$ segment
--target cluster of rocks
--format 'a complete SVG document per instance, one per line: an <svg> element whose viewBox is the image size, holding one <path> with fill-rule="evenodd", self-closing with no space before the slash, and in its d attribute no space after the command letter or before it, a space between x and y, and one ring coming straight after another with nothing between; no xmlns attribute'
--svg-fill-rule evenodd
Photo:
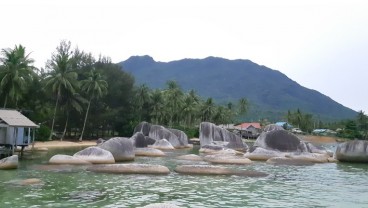
<svg viewBox="0 0 368 208"><path fill-rule="evenodd" d="M212 123L206 122L202 122L200 125L200 136L199 134L200 144L201 148L204 149L215 150L232 149L245 152L249 149L246 143L244 143L240 136L237 135L223 128L221 128Z"/></svg>
<svg viewBox="0 0 368 208"><path fill-rule="evenodd" d="M76 153L72 156L68 155L54 155L48 162L52 164L112 164L118 162L131 161L135 159L135 156L149 156L156 157L165 156L165 153L161 150L172 150L178 148L186 148L191 147L188 143L187 135L182 131L175 129L169 129L162 126L149 124L151 123L143 122L135 127L133 136L131 138L119 137L115 137L108 140L99 139L97 142L97 146L86 148Z"/></svg>
<svg viewBox="0 0 368 208"><path fill-rule="evenodd" d="M339 144L335 153L322 149L300 139L295 135L275 125L271 125L267 126L257 139L251 148L237 135L208 122L202 122L200 125L200 134L199 138L201 155L182 155L176 158L182 160L198 161L200 164L192 165L176 166L175 171L182 174L218 174L225 175L256 176L266 176L266 173L243 171L229 168L213 166L217 164L226 164L245 165L250 164L254 161L259 160L272 164L303 165L312 165L316 163L321 163L341 161L354 162L368 162L368 141L352 141ZM143 122L134 128L134 133L131 138L119 137L115 137L108 140L99 140L96 146L86 148L72 155L55 155L49 159L49 164L58 165L88 165L87 170L94 172L119 173L162 174L167 174L171 172L167 167L158 165L129 163L130 164L114 164L118 162L133 161L136 156L142 156L161 157L166 155L164 150L170 150L191 147L186 134L179 130L166 128L162 126L149 124L151 123ZM18 167L18 157L16 155L0 160L0 169L13 169Z"/></svg>

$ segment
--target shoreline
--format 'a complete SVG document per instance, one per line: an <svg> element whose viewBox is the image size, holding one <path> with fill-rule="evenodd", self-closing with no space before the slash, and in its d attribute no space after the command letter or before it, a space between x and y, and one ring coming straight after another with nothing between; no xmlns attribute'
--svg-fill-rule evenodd
<svg viewBox="0 0 368 208"><path fill-rule="evenodd" d="M83 147L96 146L97 143L95 142L98 140L88 140L80 142L78 141L70 141L66 140L62 141L58 140L53 140L51 141L37 141L30 145L28 147L32 149L33 148L37 150L38 149L53 148L59 148L78 147Z"/></svg>

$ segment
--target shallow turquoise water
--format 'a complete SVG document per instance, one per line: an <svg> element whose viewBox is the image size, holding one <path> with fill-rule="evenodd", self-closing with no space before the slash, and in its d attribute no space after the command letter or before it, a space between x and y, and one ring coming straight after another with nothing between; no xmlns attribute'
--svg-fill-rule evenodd
<svg viewBox="0 0 368 208"><path fill-rule="evenodd" d="M53 170L46 164L51 156L58 153L69 154L75 153L79 149L58 149L47 152L30 155L21 161L20 168L16 170L0 171L0 207L138 207L153 203L166 202L185 207L333 207L368 207L368 164L331 163L325 164L318 164L311 166L276 166L267 164L263 162L256 162L250 165L238 166L227 165L227 167L249 170L255 170L271 174L267 177L261 178L254 178L235 176L195 176L181 175L174 172L164 176L146 175L123 175L94 173L86 171L84 166L63 166ZM177 150L168 153L169 157L159 158L137 157L135 163L159 164L167 166L171 171L179 164L198 164L198 162L176 160L174 156L196 152L195 150ZM12 180L19 180L37 177L43 181L43 185L22 186L13 184Z"/></svg>

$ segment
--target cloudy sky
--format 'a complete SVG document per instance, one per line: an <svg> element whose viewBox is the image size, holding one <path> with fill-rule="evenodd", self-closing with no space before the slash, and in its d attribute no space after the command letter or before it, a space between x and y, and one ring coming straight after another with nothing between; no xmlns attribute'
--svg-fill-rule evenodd
<svg viewBox="0 0 368 208"><path fill-rule="evenodd" d="M259 64L278 70L305 87L319 91L340 103L355 110L362 110L368 112L368 1L362 0L211 0L128 0L124 1L116 0L5 0L0 2L1 25L0 48L12 47L16 44L23 44L36 61L36 67L43 67L61 40L70 40L72 44L87 52L92 52L96 57L100 54L111 57L113 62L120 62L134 55L150 55L157 61L169 61L187 58L204 58L208 56L215 56L230 59L248 59Z"/></svg>

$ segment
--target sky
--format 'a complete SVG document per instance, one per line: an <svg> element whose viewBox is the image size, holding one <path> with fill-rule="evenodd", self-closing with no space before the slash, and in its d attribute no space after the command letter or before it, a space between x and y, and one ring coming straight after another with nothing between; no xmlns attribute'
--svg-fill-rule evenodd
<svg viewBox="0 0 368 208"><path fill-rule="evenodd" d="M357 111L362 110L368 113L368 1L361 0L195 0L54 0L0 0L1 25L0 38L0 48L12 48L17 44L22 44L34 59L36 67L43 67L62 40L68 40L80 49L91 53L96 57L102 55L111 57L113 62L123 61L134 55L150 55L157 61L165 62L187 58L204 58L210 56L222 57L228 59L246 59L279 71L305 87L319 91L345 106Z"/></svg>

